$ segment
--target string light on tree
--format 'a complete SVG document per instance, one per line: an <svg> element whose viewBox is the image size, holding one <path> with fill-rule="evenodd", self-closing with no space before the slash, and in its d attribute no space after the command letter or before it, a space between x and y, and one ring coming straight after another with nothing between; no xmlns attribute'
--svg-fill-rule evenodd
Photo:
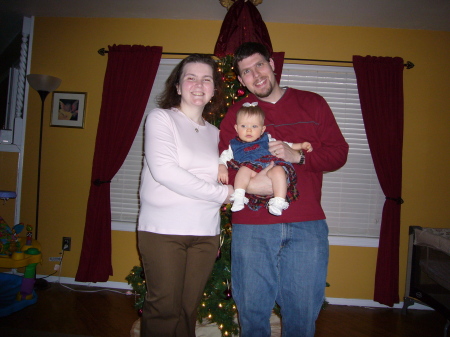
<svg viewBox="0 0 450 337"><path fill-rule="evenodd" d="M225 106L221 110L217 111L212 111L208 113L205 117L206 120L220 129L220 124L226 113L228 108L233 104L246 96L246 92L240 83L234 71L233 64L234 55L228 55L224 57L217 60L218 68L219 72L221 73L224 86Z"/></svg>

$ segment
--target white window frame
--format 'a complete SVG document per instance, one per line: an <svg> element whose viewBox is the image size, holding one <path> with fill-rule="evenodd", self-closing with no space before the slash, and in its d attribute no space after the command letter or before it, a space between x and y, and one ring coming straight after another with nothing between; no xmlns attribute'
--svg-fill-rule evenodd
<svg viewBox="0 0 450 337"><path fill-rule="evenodd" d="M354 70L350 67L320 66L292 64L284 64L280 85L316 92L321 95L327 100L346 139L350 146L348 163L338 171L324 174L323 193L322 205L325 211L330 229L340 225L355 222L354 226L359 226L357 221L366 221L366 226L375 227L367 231L372 234L352 234L346 233L345 226L339 229L345 233L333 234L331 229L329 239L330 245L369 247L378 247L378 229L385 197L381 190L373 165L362 120ZM137 135L134 146L130 152L134 151L134 159L128 158L114 179L111 185L111 194L112 206L116 200L114 195L121 187L131 185L123 176L124 171L130 170L130 165L135 166L137 162L136 155L142 149L144 120L149 111L155 107L154 99L161 90L168 75L179 60L175 59L162 59L142 122ZM120 221L113 218L112 229L122 231L136 231L136 222L124 220ZM369 210L360 214L356 211L345 209L348 204L356 201L358 207ZM354 176L360 186L356 189L348 188L354 186ZM134 172L140 173L142 162L140 159L139 168L133 168ZM135 190L140 182L136 181L132 184ZM341 202L335 203L337 196ZM359 161L355 166L354 160ZM137 190L135 194L137 201Z"/></svg>
<svg viewBox="0 0 450 337"><path fill-rule="evenodd" d="M13 118L12 124L10 124L11 130L6 130L0 131L0 152L9 152L18 153L16 188L15 210L14 223L19 223L21 219L21 199L23 167L25 135L27 115L29 86L26 81L26 75L30 70L32 55L32 47L34 32L34 17L23 17L22 30L22 39L20 55L17 66L14 64L11 70L12 85L9 97L9 118Z"/></svg>

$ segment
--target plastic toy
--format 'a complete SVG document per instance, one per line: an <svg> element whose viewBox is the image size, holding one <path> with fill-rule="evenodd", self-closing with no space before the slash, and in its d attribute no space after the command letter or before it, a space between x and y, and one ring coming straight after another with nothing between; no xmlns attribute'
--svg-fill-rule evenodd
<svg viewBox="0 0 450 337"><path fill-rule="evenodd" d="M12 239L11 237L15 238L14 251L8 247L7 254L0 255L0 268L13 269L25 267L25 271L23 276L13 275L4 273L0 273L0 317L6 316L12 313L36 302L37 298L34 288L35 281L36 265L42 261L41 247L38 241L23 237L17 238L12 231L6 231L10 236L6 239L7 234L3 236L5 242ZM5 229L5 225L1 228ZM30 225L27 230L31 227Z"/></svg>

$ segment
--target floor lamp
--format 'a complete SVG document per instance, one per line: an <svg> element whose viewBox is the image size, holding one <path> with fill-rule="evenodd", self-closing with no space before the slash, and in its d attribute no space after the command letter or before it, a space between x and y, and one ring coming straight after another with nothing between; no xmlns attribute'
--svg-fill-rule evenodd
<svg viewBox="0 0 450 337"><path fill-rule="evenodd" d="M44 109L44 103L46 98L49 93L57 89L60 85L62 80L53 76L37 74L27 74L27 80L30 86L37 91L40 96L41 100L41 111L39 145L38 160L37 183L37 193L36 208L35 231L35 239L38 240L39 209L40 193L40 182L41 162L42 140L43 121Z"/></svg>

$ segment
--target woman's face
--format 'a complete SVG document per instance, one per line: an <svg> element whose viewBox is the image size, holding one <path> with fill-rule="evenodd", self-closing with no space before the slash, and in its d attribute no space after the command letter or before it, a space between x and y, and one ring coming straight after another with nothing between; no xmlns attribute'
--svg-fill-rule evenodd
<svg viewBox="0 0 450 337"><path fill-rule="evenodd" d="M184 67L180 78L180 82L177 86L178 95L181 95L181 106L186 105L200 106L203 107L210 101L214 94L213 69L208 65L204 63L187 63Z"/></svg>

